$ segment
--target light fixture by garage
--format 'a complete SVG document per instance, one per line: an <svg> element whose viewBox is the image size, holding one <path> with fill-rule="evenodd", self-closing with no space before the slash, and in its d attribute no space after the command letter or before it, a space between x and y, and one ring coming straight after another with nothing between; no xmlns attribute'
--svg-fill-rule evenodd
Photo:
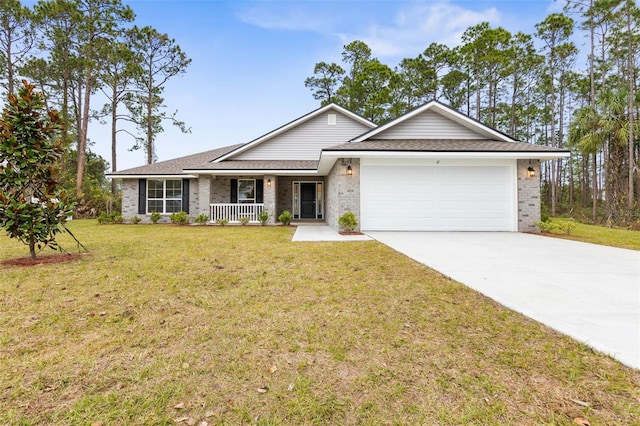
<svg viewBox="0 0 640 426"><path fill-rule="evenodd" d="M347 167L346 172L347 176L352 176L353 174L353 170L351 165L349 164Z"/></svg>

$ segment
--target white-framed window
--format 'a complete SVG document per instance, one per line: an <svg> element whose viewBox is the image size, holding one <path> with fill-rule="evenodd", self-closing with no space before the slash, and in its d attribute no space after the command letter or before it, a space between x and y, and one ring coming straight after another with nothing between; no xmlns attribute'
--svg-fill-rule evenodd
<svg viewBox="0 0 640 426"><path fill-rule="evenodd" d="M238 203L256 203L256 179L238 179Z"/></svg>
<svg viewBox="0 0 640 426"><path fill-rule="evenodd" d="M182 180L178 179L147 179L147 213L157 212L164 214L178 212L182 210Z"/></svg>

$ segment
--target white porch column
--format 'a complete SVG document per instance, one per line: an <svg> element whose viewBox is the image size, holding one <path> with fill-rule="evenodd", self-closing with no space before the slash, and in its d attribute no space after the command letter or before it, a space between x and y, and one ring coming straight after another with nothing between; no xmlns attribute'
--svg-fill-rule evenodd
<svg viewBox="0 0 640 426"><path fill-rule="evenodd" d="M263 194L264 210L268 211L271 215L268 222L269 224L273 224L277 222L277 208L276 203L277 185L277 181L276 176L272 175L265 175L263 183L264 187Z"/></svg>

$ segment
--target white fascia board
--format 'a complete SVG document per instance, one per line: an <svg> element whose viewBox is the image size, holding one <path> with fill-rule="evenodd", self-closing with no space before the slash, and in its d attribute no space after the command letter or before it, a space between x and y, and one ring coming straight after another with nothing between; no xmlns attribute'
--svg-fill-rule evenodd
<svg viewBox="0 0 640 426"><path fill-rule="evenodd" d="M478 122L455 110L445 106L435 101L430 102L383 125L369 131L352 140L352 142L362 142L388 129L413 117L431 109L435 110L443 116L452 120L465 127L470 128L477 133L487 136L488 138L511 142L516 142L518 141L483 124Z"/></svg>
<svg viewBox="0 0 640 426"><path fill-rule="evenodd" d="M250 149L258 145L299 125L315 117L324 113L329 110L334 109L351 118L365 125L374 128L376 124L335 104L331 103L297 119L262 136L216 159L212 162L218 163Z"/></svg>
<svg viewBox="0 0 640 426"><path fill-rule="evenodd" d="M306 169L304 170L282 170L276 169L272 170L266 169L257 170L249 169L238 169L234 170L191 170L189 171L201 175L274 175L282 176L289 175L317 175L319 171Z"/></svg>
<svg viewBox="0 0 640 426"><path fill-rule="evenodd" d="M464 159L472 159L476 158L481 159L491 158L498 159L532 159L547 160L563 158L570 158L570 152L445 152L432 152L434 151L424 152L390 151L323 151L323 157L338 158L441 158Z"/></svg>
<svg viewBox="0 0 640 426"><path fill-rule="evenodd" d="M106 174L105 177L113 179L137 179L141 178L152 179L167 179L190 178L198 178L199 176L195 174L187 174L171 175L165 174L167 175L140 174L124 175L120 175Z"/></svg>

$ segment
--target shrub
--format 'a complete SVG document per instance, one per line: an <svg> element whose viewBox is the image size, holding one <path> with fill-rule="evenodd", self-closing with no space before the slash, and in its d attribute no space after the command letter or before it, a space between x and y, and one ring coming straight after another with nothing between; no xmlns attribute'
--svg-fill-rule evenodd
<svg viewBox="0 0 640 426"><path fill-rule="evenodd" d="M258 216L259 217L257 217L262 226L265 226L271 215L270 214L267 210L262 210Z"/></svg>
<svg viewBox="0 0 640 426"><path fill-rule="evenodd" d="M250 219L248 216L243 216L239 218L239 221L241 225L247 225L249 223Z"/></svg>
<svg viewBox="0 0 640 426"><path fill-rule="evenodd" d="M227 218L217 218L216 220L215 218L215 223L221 226L224 226L229 223L229 219Z"/></svg>
<svg viewBox="0 0 640 426"><path fill-rule="evenodd" d="M185 225L189 223L190 219L187 213L183 211L179 211L181 212L175 212L170 215L170 219L171 223L182 225Z"/></svg>
<svg viewBox="0 0 640 426"><path fill-rule="evenodd" d="M130 220L132 224L136 224L140 223L142 219L139 216L135 215L137 216L133 216Z"/></svg>
<svg viewBox="0 0 640 426"><path fill-rule="evenodd" d="M292 219L292 215L288 210L284 210L278 217L278 221L282 223L285 227L286 226L290 225Z"/></svg>
<svg viewBox="0 0 640 426"><path fill-rule="evenodd" d="M159 212L153 211L152 212L150 216L150 219L154 224L158 222L161 218L161 214Z"/></svg>
<svg viewBox="0 0 640 426"><path fill-rule="evenodd" d="M572 230L577 226L574 220L570 219L569 221L557 224L556 227L561 231L567 234L567 235L571 234Z"/></svg>
<svg viewBox="0 0 640 426"><path fill-rule="evenodd" d="M541 215L541 222L543 222L547 223L551 222L551 219L548 213L542 212Z"/></svg>
<svg viewBox="0 0 640 426"><path fill-rule="evenodd" d="M194 219L194 222L200 225L205 225L209 220L209 216L206 214L203 213L199 215Z"/></svg>
<svg viewBox="0 0 640 426"><path fill-rule="evenodd" d="M338 219L338 224L343 228L349 230L347 231L352 231L358 226L358 222L354 213L350 211L345 213Z"/></svg>
<svg viewBox="0 0 640 426"><path fill-rule="evenodd" d="M109 214L102 212L98 217L97 219L99 224L118 223L123 223L124 219L122 215L118 213L114 212Z"/></svg>
<svg viewBox="0 0 640 426"><path fill-rule="evenodd" d="M636 222L632 222L629 226L629 230L636 231L640 231L640 221L634 221Z"/></svg>
<svg viewBox="0 0 640 426"><path fill-rule="evenodd" d="M542 233L549 233L556 229L558 224L552 223L550 220L547 222L542 221L534 222L534 225L538 227Z"/></svg>
<svg viewBox="0 0 640 426"><path fill-rule="evenodd" d="M101 212L97 218L98 223L101 224L110 223L110 215L105 212Z"/></svg>

